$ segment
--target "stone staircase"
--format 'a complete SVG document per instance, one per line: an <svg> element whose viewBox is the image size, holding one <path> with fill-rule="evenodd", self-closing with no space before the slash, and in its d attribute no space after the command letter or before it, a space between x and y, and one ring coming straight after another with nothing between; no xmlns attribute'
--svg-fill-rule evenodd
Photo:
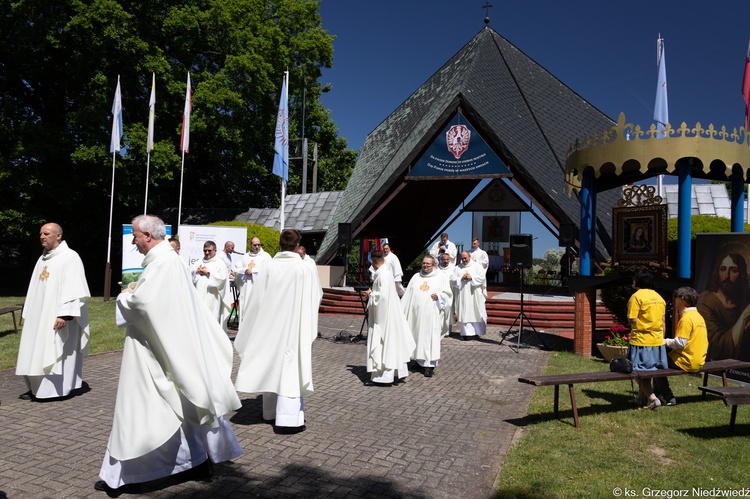
<svg viewBox="0 0 750 499"><path fill-rule="evenodd" d="M524 297L524 316L528 319L523 325L525 329L529 327L529 321L536 331L573 339L574 325L574 302L572 297L548 296L527 293ZM505 293L489 289L486 305L489 325L507 329L511 326L517 327L521 303L518 293ZM323 314L363 315L363 306L357 292L344 289L325 288L319 312ZM602 339L606 330L617 322L600 302L597 304L596 319L597 331L595 341Z"/></svg>

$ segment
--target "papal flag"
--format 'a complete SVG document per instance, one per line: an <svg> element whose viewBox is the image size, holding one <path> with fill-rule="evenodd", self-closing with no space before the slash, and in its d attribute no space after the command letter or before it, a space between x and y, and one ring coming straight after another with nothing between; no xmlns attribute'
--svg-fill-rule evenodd
<svg viewBox="0 0 750 499"><path fill-rule="evenodd" d="M186 97L185 102L181 137L180 148L183 153L189 153L189 148L190 120L190 116L192 109L191 84L190 75L188 71L187 82Z"/></svg>
<svg viewBox="0 0 750 499"><path fill-rule="evenodd" d="M113 119L111 139L110 152L111 153L119 152L121 148L121 141L123 133L122 112L121 90L120 85L120 76L118 75L116 90L112 108Z"/></svg>
<svg viewBox="0 0 750 499"><path fill-rule="evenodd" d="M288 164L289 144L288 121L288 88L287 86L288 72L285 72L283 81L275 132L274 159L272 173L282 178L285 185L288 179Z"/></svg>
<svg viewBox="0 0 750 499"><path fill-rule="evenodd" d="M668 98L667 91L666 68L664 45L664 39L659 36L657 40L657 55L658 77L653 119L656 123L657 130L660 132L656 134L657 139L665 137L664 128L669 121L668 114Z"/></svg>
<svg viewBox="0 0 750 499"><path fill-rule="evenodd" d="M153 151L154 143L154 132L155 110L155 104L156 100L155 91L155 73L152 73L152 86L150 98L149 103L149 118L148 123L147 146L147 152Z"/></svg>

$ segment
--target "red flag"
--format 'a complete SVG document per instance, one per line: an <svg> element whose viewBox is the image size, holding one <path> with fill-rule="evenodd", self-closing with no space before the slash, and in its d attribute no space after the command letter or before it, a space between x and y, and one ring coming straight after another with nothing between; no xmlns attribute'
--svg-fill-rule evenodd
<svg viewBox="0 0 750 499"><path fill-rule="evenodd" d="M747 128L750 123L750 44L747 53L742 85L742 93L744 100L746 104L745 117L745 127Z"/></svg>
<svg viewBox="0 0 750 499"><path fill-rule="evenodd" d="M191 88L190 76L188 72L187 81L187 86L182 128L180 146L181 151L185 153L189 153L189 144L190 122L190 114L192 109Z"/></svg>

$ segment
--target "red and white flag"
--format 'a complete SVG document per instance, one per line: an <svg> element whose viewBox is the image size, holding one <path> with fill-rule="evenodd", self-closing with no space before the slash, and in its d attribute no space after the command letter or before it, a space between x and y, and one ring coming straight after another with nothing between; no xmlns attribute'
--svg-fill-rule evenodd
<svg viewBox="0 0 750 499"><path fill-rule="evenodd" d="M188 153L189 151L190 116L192 109L191 86L190 75L188 72L187 81L186 97L183 118L182 131L181 135L180 148L183 153Z"/></svg>
<svg viewBox="0 0 750 499"><path fill-rule="evenodd" d="M750 43L747 50L746 59L744 72L742 84L742 94L746 105L745 114L745 127L747 128L750 123Z"/></svg>

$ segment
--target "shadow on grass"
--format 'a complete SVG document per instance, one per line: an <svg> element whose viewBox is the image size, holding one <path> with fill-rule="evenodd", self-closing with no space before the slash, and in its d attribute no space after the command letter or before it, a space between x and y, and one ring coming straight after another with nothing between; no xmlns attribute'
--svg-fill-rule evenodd
<svg viewBox="0 0 750 499"><path fill-rule="evenodd" d="M730 417L729 410L727 410L726 421L723 422L717 421L716 426L706 427L682 428L684 429L675 430L693 437L707 440L714 439L720 439L736 437L745 439L750 435L750 424L739 424L735 423L734 432L730 431L729 423Z"/></svg>

